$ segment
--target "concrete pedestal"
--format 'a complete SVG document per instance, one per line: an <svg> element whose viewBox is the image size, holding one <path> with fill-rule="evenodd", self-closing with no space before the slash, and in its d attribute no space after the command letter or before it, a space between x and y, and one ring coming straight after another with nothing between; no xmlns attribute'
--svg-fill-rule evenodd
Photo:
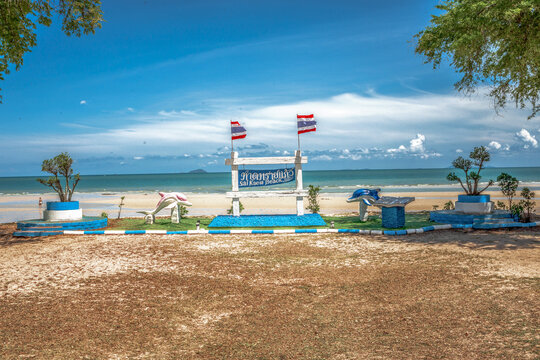
<svg viewBox="0 0 540 360"><path fill-rule="evenodd" d="M82 213L82 209L79 208L79 201L73 201L71 202L47 202L47 210L43 210L43 219L46 221L68 221L81 220L83 216Z"/></svg>
<svg viewBox="0 0 540 360"><path fill-rule="evenodd" d="M382 226L385 228L399 228L404 227L405 223L405 210L404 206L394 206L392 207L382 207Z"/></svg>
<svg viewBox="0 0 540 360"><path fill-rule="evenodd" d="M489 214L493 212L493 204L490 200L490 195L458 195L458 200L455 204L455 211L460 212L466 214L475 214L479 215L484 214Z"/></svg>

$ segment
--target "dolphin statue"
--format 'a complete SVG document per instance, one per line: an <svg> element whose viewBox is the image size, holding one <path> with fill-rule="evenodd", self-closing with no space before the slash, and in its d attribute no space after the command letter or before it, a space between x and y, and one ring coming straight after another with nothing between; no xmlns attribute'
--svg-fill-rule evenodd
<svg viewBox="0 0 540 360"><path fill-rule="evenodd" d="M351 197L347 199L347 202L359 202L359 214L361 221L366 221L368 216L367 211L367 206L371 206L376 201L380 199L379 192L382 190L378 188L379 189L358 189L353 193Z"/></svg>
<svg viewBox="0 0 540 360"><path fill-rule="evenodd" d="M156 213L157 214L163 209L173 209L180 205L188 206L192 206L192 203L188 201L186 196L182 193L176 192L172 192L170 193L158 192L161 197L155 209L150 211L138 211L138 213L144 214L148 217L150 216L154 221Z"/></svg>

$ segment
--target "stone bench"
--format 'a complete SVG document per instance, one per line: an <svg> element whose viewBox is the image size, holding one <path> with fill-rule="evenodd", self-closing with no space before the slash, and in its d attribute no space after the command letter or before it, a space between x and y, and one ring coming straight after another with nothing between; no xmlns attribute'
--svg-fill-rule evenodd
<svg viewBox="0 0 540 360"><path fill-rule="evenodd" d="M416 199L413 197L382 197L373 203L374 206L381 208L382 216L382 226L385 228L399 228L404 227L405 223L405 206Z"/></svg>

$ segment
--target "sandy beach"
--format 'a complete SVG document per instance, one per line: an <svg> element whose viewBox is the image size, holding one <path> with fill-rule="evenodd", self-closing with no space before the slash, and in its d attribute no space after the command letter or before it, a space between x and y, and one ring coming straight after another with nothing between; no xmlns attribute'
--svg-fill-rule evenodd
<svg viewBox="0 0 540 360"><path fill-rule="evenodd" d="M132 192L124 193L77 193L73 200L79 200L85 214L91 216L99 215L103 212L107 212L110 217L116 217L121 196L125 196L122 216L138 216L137 211L153 209L159 200L159 195L153 192L143 193ZM0 195L0 223L4 223L41 217L38 203L39 196L45 201L57 201L57 195L50 193L39 195ZM231 205L231 200L221 193L211 194L203 194L185 193L193 204L189 211L189 215L196 216L209 216L226 214ZM428 192L415 192L383 193L384 196L411 196L417 199L406 207L406 211L419 211L432 210L434 205L442 210L444 204L451 200L456 202L459 192L443 192L432 191ZM255 199L241 199L245 209L242 214L286 214L295 212L295 203L293 198L259 198ZM350 214L358 211L358 203L346 203L349 193L322 193L320 196L321 214L328 215ZM488 191L493 201L506 200L499 191ZM375 212L380 210L375 207L370 207L369 210ZM540 208L540 202L537 202L537 213Z"/></svg>
<svg viewBox="0 0 540 360"><path fill-rule="evenodd" d="M464 232L455 230L399 237L316 234L307 235L203 236L155 235L129 236L61 236L38 239L21 239L10 237L15 225L0 225L0 304L0 359L24 358L163 359L167 358L212 359L219 358L242 359L416 359L420 358L473 359L538 359L538 329L539 229Z"/></svg>

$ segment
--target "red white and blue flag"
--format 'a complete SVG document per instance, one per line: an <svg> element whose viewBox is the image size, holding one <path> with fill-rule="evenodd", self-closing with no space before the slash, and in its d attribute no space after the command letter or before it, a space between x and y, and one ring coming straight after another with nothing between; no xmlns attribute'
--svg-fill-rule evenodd
<svg viewBox="0 0 540 360"><path fill-rule="evenodd" d="M316 122L313 114L309 114L311 115L297 115L298 134L300 134L308 132L316 131Z"/></svg>
<svg viewBox="0 0 540 360"><path fill-rule="evenodd" d="M231 119L231 132L232 140L235 140L245 138L247 134L246 130L243 126L242 127L238 121L232 121Z"/></svg>

